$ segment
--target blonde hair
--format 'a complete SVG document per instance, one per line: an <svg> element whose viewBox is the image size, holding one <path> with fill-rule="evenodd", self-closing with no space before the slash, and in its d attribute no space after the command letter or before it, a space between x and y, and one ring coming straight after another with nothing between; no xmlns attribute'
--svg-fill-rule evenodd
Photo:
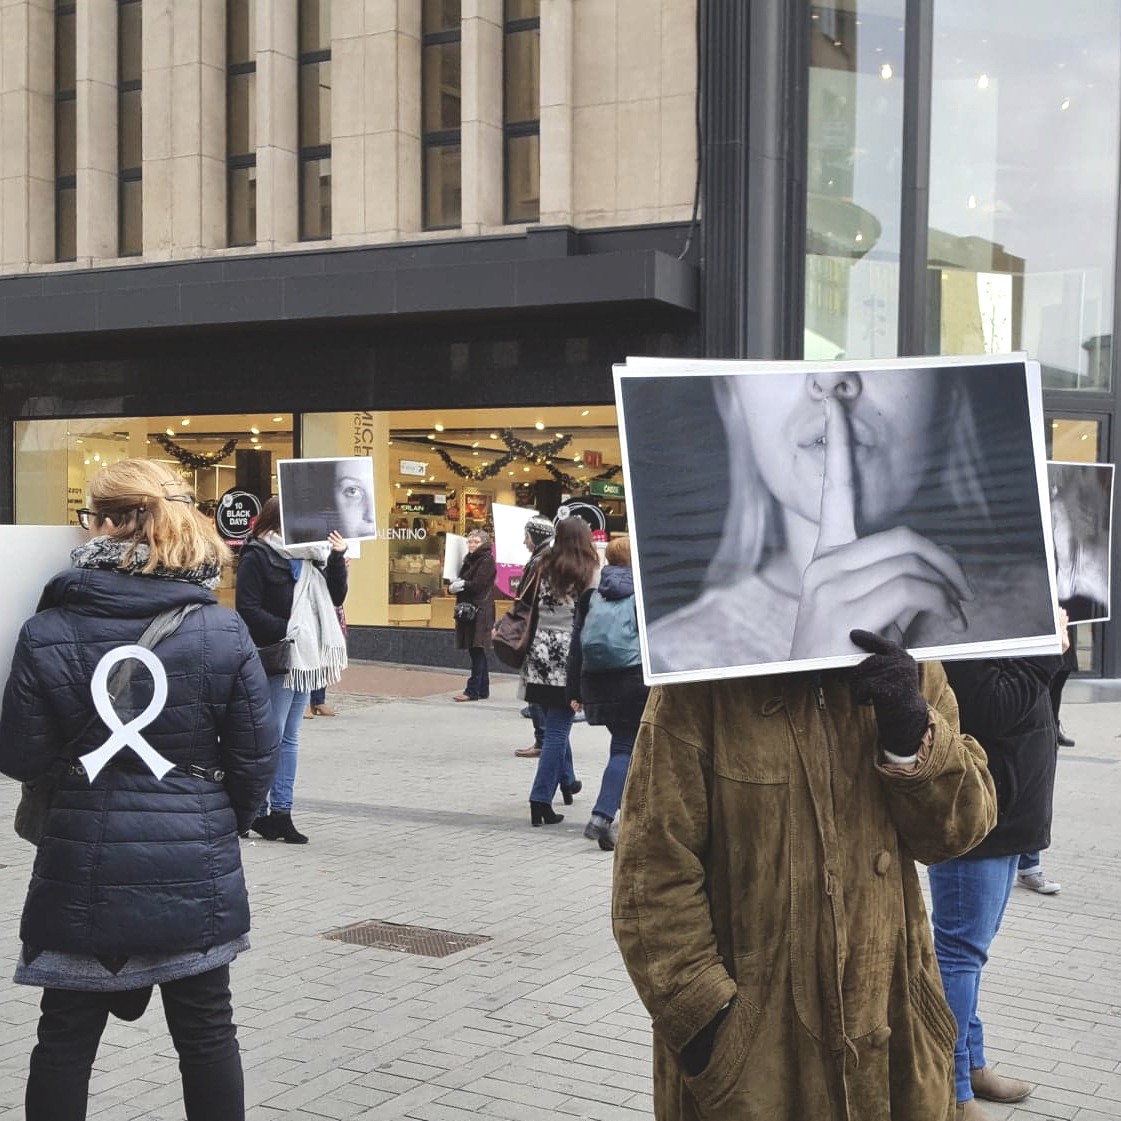
<svg viewBox="0 0 1121 1121"><path fill-rule="evenodd" d="M630 540L628 535L622 535L609 540L605 550L605 559L607 564L628 567L632 565Z"/></svg>
<svg viewBox="0 0 1121 1121"><path fill-rule="evenodd" d="M212 523L197 511L191 489L184 479L162 463L146 459L128 459L105 467L96 474L90 484L91 506L97 516L112 519L115 528L106 535L118 540L133 542L123 559L122 568L131 563L137 545L147 544L150 555L140 571L149 573L160 567L173 571L189 571L204 565L230 563L230 553Z"/></svg>

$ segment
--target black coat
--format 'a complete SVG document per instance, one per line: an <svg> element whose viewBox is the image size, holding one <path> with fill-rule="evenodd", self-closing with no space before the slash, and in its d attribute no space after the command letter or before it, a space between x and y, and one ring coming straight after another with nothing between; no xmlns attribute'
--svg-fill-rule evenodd
<svg viewBox="0 0 1121 1121"><path fill-rule="evenodd" d="M456 621L456 649L468 649L474 647L488 648L492 645L491 632L495 622L495 584L497 569L491 546L487 544L466 555L460 569L459 578L465 581L465 586L456 596L457 604L467 602L480 608L473 621L467 622Z"/></svg>
<svg viewBox="0 0 1121 1121"><path fill-rule="evenodd" d="M0 772L25 782L43 776L57 759L73 759L103 745L111 732L95 713L90 685L95 666L110 649L136 642L156 613L185 604L202 604L154 649L167 674L167 704L140 733L175 769L159 780L130 748L121 749L91 783L84 773L64 774L47 817L23 913L20 938L28 947L99 956L203 950L232 940L249 930L249 911L237 832L248 827L271 783L277 762L276 733L267 681L247 629L235 613L218 605L212 592L193 584L102 570L75 569L57 575L45 589L39 612L22 628L0 712ZM118 715L131 719L151 698L151 675L137 666L132 706ZM191 765L224 771L224 777L199 777L180 770Z"/></svg>
<svg viewBox="0 0 1121 1121"><path fill-rule="evenodd" d="M291 614L295 582L289 561L264 542L252 539L241 548L236 581L236 609L244 620L255 643L260 647L281 641L286 635ZM348 573L343 553L331 549L325 566L315 566L325 577L330 598L337 608L345 602L348 584Z"/></svg>
<svg viewBox="0 0 1121 1121"><path fill-rule="evenodd" d="M568 654L566 678L567 700L578 700L583 706L589 724L638 729L650 689L644 683L641 665L615 670L592 672L584 670L580 637L593 594L604 594L608 599L633 598L633 577L629 568L608 565L601 572L599 589L589 589L582 594L576 608L574 626Z"/></svg>
<svg viewBox="0 0 1121 1121"><path fill-rule="evenodd" d="M1051 680L1061 667L1061 657L1055 656L944 662L945 673L958 701L961 731L974 737L985 750L996 790L999 817L994 830L964 859L1016 855L1043 849L1050 845L1053 794L1057 760L1057 731L1049 691Z"/></svg>

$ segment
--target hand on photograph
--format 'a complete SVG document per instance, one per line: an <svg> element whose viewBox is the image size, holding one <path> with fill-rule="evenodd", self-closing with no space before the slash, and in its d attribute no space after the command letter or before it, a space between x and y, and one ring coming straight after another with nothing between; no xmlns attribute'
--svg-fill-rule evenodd
<svg viewBox="0 0 1121 1121"><path fill-rule="evenodd" d="M582 703L578 700L574 699L570 701L570 706L574 714L582 710Z"/></svg>
<svg viewBox="0 0 1121 1121"><path fill-rule="evenodd" d="M1068 629L1069 625L1069 619L1068 614L1065 608L1059 607L1059 634L1061 641L1061 649L1064 654L1069 650L1071 643Z"/></svg>
<svg viewBox="0 0 1121 1121"><path fill-rule="evenodd" d="M449 584L448 589L451 594L457 594L463 590L465 586L465 581L458 577Z"/></svg>
<svg viewBox="0 0 1121 1121"><path fill-rule="evenodd" d="M332 550L342 553L346 551L347 547L347 540L337 531L331 531L328 536L327 540L329 545Z"/></svg>
<svg viewBox="0 0 1121 1121"><path fill-rule="evenodd" d="M849 636L853 644L869 652L870 656L850 671L850 686L856 703L873 705L878 726L881 746L894 754L908 756L916 753L929 724L929 707L920 689L917 663L900 645L866 630L852 630Z"/></svg>
<svg viewBox="0 0 1121 1121"><path fill-rule="evenodd" d="M928 539L902 526L846 544L814 559L803 574L802 591L790 657L795 658L821 656L823 652L840 653L850 650L849 632L854 622L861 620L870 631L903 635L920 614L928 611L944 618L952 631L963 634L969 626L963 603L973 597L965 572L951 556Z"/></svg>

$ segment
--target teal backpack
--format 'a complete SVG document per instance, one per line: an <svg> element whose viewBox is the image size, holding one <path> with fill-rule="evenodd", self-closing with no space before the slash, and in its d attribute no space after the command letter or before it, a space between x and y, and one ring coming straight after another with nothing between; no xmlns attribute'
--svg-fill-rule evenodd
<svg viewBox="0 0 1121 1121"><path fill-rule="evenodd" d="M608 599L598 589L592 593L587 614L579 636L583 670L593 672L623 669L641 664L635 597L631 595L618 600Z"/></svg>

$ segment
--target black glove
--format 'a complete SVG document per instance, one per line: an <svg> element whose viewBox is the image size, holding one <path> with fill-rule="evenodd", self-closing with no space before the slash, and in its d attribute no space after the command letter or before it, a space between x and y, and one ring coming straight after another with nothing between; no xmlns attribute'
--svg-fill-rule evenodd
<svg viewBox="0 0 1121 1121"><path fill-rule="evenodd" d="M929 707L920 689L917 663L901 646L876 634L861 630L852 630L849 637L854 644L868 651L871 655L851 670L850 685L856 703L873 705L878 726L881 746L893 754L907 756L917 753L929 723Z"/></svg>

